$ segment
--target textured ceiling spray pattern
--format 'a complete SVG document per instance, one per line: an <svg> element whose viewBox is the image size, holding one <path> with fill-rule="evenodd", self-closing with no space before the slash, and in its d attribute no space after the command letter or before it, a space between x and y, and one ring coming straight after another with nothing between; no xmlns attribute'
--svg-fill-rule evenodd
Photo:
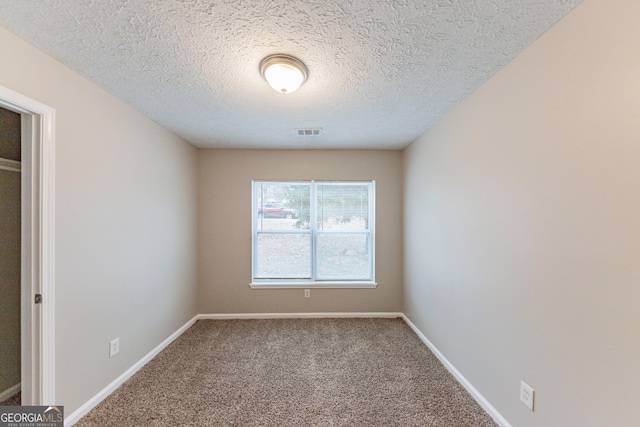
<svg viewBox="0 0 640 427"><path fill-rule="evenodd" d="M15 0L0 3L0 25L46 52L195 145L205 147L268 148L373 148L396 149L406 146L578 4L581 0L398 0L394 1L250 0ZM260 76L258 66L262 58L272 53L287 53L302 59L309 71L309 80L294 94L283 96L272 90ZM323 127L323 135L301 142L294 129L304 127Z"/></svg>

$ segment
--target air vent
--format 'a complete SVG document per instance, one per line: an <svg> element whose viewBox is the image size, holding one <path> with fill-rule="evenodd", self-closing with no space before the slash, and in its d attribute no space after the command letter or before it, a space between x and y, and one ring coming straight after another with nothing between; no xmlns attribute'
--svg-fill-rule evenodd
<svg viewBox="0 0 640 427"><path fill-rule="evenodd" d="M321 133L322 128L297 128L296 131L298 136L319 136Z"/></svg>

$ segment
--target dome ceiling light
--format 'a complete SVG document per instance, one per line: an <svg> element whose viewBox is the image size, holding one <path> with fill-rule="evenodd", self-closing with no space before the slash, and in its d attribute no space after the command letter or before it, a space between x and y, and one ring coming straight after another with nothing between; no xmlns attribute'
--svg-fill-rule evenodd
<svg viewBox="0 0 640 427"><path fill-rule="evenodd" d="M260 62L260 72L265 79L274 90L283 94L288 94L293 92L299 88L307 79L307 70L304 64L296 58L289 55L281 54L269 55Z"/></svg>

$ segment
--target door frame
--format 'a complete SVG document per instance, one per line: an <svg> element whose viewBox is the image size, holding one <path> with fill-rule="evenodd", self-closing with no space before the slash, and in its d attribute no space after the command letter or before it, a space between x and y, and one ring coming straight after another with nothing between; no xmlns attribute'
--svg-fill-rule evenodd
<svg viewBox="0 0 640 427"><path fill-rule="evenodd" d="M55 109L0 85L0 106L21 114L21 251L21 377L22 405L55 405L55 339L54 246ZM41 304L35 304L36 293L42 295Z"/></svg>

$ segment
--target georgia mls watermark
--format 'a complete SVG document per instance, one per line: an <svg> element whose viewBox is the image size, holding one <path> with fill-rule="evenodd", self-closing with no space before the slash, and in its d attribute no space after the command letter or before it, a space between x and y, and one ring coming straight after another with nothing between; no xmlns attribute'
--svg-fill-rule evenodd
<svg viewBox="0 0 640 427"><path fill-rule="evenodd" d="M63 427L64 419L63 406L0 406L0 427Z"/></svg>

